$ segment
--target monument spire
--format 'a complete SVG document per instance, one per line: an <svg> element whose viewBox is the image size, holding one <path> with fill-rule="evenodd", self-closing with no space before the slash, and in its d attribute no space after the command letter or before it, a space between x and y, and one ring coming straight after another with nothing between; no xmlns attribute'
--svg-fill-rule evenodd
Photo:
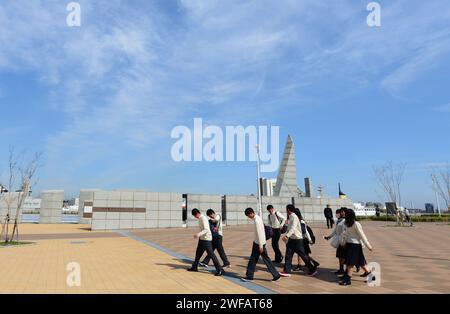
<svg viewBox="0 0 450 314"><path fill-rule="evenodd" d="M283 155L277 178L276 185L274 189L274 196L289 197L294 197L298 196L297 172L296 165L294 144L292 139L289 134L287 140L285 147Z"/></svg>

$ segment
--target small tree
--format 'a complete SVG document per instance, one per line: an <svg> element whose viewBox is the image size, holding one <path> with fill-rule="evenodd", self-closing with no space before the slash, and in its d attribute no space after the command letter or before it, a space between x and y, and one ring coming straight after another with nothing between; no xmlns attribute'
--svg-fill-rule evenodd
<svg viewBox="0 0 450 314"><path fill-rule="evenodd" d="M373 166L373 172L375 176L377 182L389 200L391 202L395 203L399 206L401 206L401 187L403 176L405 171L406 165L405 163L394 164L393 162L387 162L386 164L378 166Z"/></svg>
<svg viewBox="0 0 450 314"><path fill-rule="evenodd" d="M436 167L432 168L431 173L434 183L433 188L444 202L446 206L447 210L450 210L450 164L446 162L446 164L440 167Z"/></svg>
<svg viewBox="0 0 450 314"><path fill-rule="evenodd" d="M29 195L30 189L35 182L33 182L37 169L40 167L41 153L35 153L33 157L29 162L25 162L25 153L24 151L18 154L15 153L14 148L11 147L9 152L8 169L8 186L7 188L8 192L2 193L4 196L4 200L7 206L7 211L2 226L0 237L4 237L5 244L6 243L13 241L15 235L18 242L19 231L18 230L18 221L22 207L26 197ZM15 207L14 223L12 229L11 238L9 235L9 228L11 220L12 208ZM13 192L17 186L16 183L20 180L18 192Z"/></svg>

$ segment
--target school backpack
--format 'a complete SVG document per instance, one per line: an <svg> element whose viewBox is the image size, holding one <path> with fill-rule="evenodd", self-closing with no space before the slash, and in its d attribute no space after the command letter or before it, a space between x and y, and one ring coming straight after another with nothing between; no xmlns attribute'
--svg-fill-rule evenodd
<svg viewBox="0 0 450 314"><path fill-rule="evenodd" d="M218 237L219 233L218 232L218 226L217 228L218 223L210 221L209 222L210 228L212 235L213 238Z"/></svg>
<svg viewBox="0 0 450 314"><path fill-rule="evenodd" d="M282 225L280 229L281 234L285 234L287 232L287 228L288 228L287 224L283 224L285 225ZM275 215L278 220L281 226L282 221L282 219L280 219L276 211L275 210ZM268 216L268 220L270 223L270 213ZM273 236L273 232L272 230L272 234Z"/></svg>
<svg viewBox="0 0 450 314"><path fill-rule="evenodd" d="M311 240L311 244L315 244L315 240L316 240L315 236L311 228L305 223L300 222L302 233L304 235L308 232L310 236Z"/></svg>
<svg viewBox="0 0 450 314"><path fill-rule="evenodd" d="M311 228L307 225L306 227L308 232L310 235L312 242L312 244L314 244L316 240L315 236Z"/></svg>

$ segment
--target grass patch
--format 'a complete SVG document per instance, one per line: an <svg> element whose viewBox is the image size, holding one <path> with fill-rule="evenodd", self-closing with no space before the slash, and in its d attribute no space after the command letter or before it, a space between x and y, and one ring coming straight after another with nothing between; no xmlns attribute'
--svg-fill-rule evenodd
<svg viewBox="0 0 450 314"><path fill-rule="evenodd" d="M17 242L18 241L14 241L6 243L4 242L0 242L0 247L4 247L15 246L27 245L34 244L34 242L25 242L21 241Z"/></svg>

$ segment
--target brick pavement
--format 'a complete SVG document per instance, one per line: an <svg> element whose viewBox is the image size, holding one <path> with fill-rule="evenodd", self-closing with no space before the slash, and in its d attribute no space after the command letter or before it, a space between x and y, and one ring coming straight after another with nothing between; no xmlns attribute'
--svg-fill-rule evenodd
<svg viewBox="0 0 450 314"><path fill-rule="evenodd" d="M171 256L133 239L119 235L115 238L110 236L111 232L91 232L85 229L89 226L75 225L29 225L25 224L20 226L22 238L32 235L34 244L15 247L0 248L0 293L174 293L178 294L187 293L251 293L253 292L223 278L219 278L207 273L188 273L184 268L184 263ZM76 262L80 264L81 270L81 287L69 287L66 283L66 279L69 272L66 268L69 262Z"/></svg>
<svg viewBox="0 0 450 314"><path fill-rule="evenodd" d="M355 275L352 286L342 287L337 284L337 277L331 272L336 270L337 264L334 249L322 237L330 232L322 225L312 224L318 242L312 247L313 255L321 264L317 278L306 277L303 272L296 273L290 278L284 278L275 283L270 281L271 277L265 270L265 266L261 262L258 266L259 271L255 274L255 283L281 293L434 293L450 293L450 228L449 224L425 223L419 223L412 227L396 227L392 223L380 222L363 222L363 227L370 241L374 247L374 252L365 251L366 259L370 262L378 262L381 266L381 287L370 287L365 284L363 279ZM232 227L224 228L224 245L233 266L230 272L234 275L244 275L245 269L252 244L252 231L251 226ZM196 229L183 229L143 230L133 231L134 235L158 244L193 259L196 242L192 237ZM273 257L273 252L269 244L269 254ZM284 244L280 245L284 251Z"/></svg>

